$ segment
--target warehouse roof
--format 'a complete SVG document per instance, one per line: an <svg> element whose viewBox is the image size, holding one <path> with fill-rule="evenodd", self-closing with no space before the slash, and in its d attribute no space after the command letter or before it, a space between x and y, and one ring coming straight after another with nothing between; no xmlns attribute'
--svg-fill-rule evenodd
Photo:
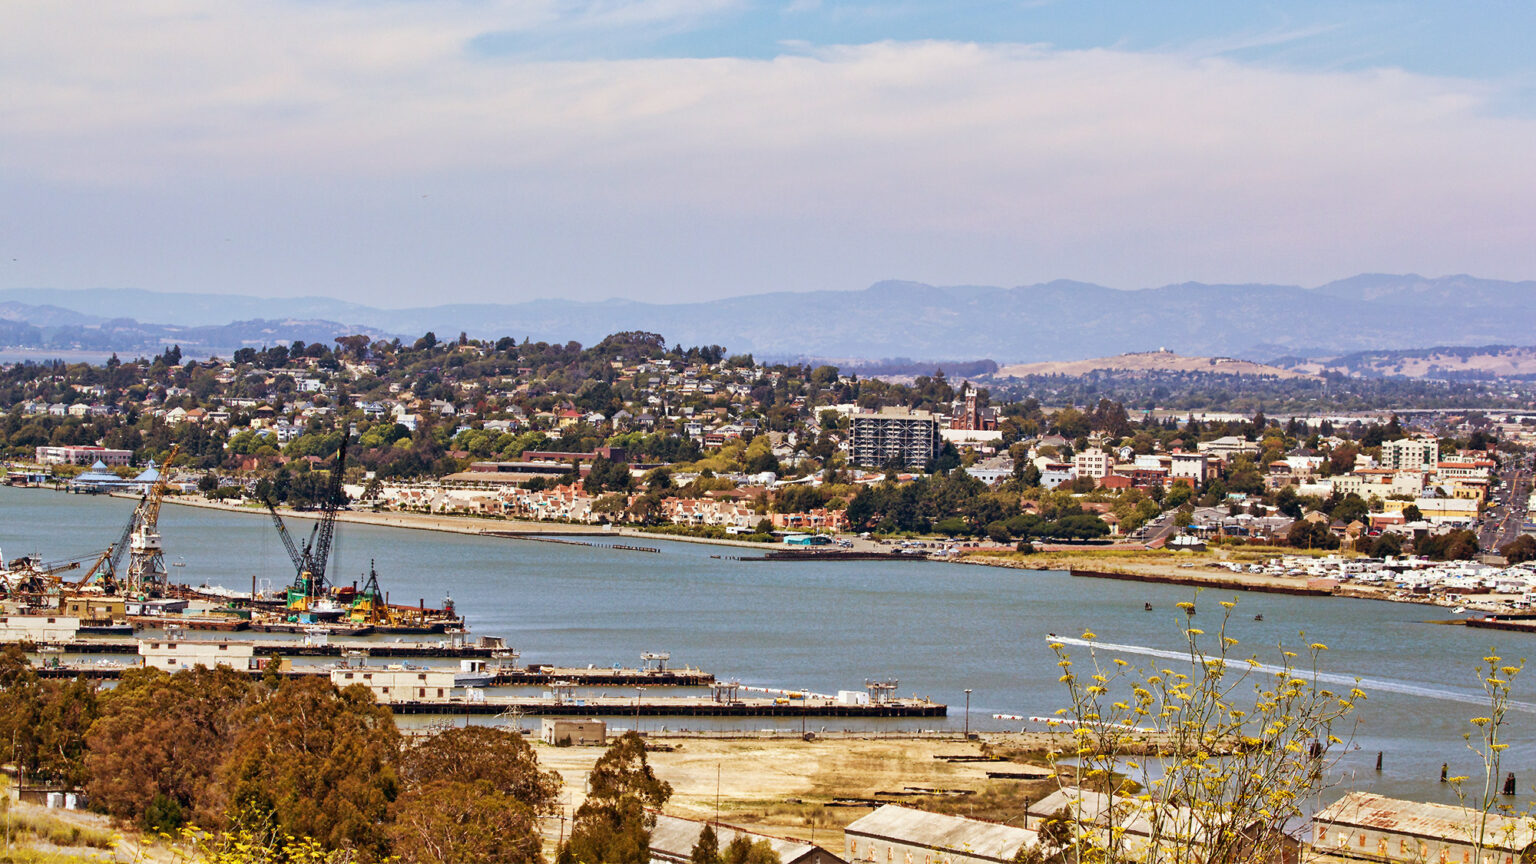
<svg viewBox="0 0 1536 864"><path fill-rule="evenodd" d="M1480 811L1459 806L1406 801L1364 792L1351 792L1314 816L1314 825L1340 825L1429 839L1457 842L1472 842L1482 815ZM1483 846L1520 853L1536 842L1536 830L1525 820L1489 813L1483 835Z"/></svg>
<svg viewBox="0 0 1536 864"><path fill-rule="evenodd" d="M650 839L651 860L660 864L686 864L706 824L713 824L722 851L736 836L742 836L752 842L767 841L783 864L846 864L837 855L812 844L753 833L733 826L665 815L656 813L657 820Z"/></svg>
<svg viewBox="0 0 1536 864"><path fill-rule="evenodd" d="M962 851L969 857L1011 862L1021 847L1036 845L1039 836L1033 830L887 804L847 826L845 833L938 850Z"/></svg>

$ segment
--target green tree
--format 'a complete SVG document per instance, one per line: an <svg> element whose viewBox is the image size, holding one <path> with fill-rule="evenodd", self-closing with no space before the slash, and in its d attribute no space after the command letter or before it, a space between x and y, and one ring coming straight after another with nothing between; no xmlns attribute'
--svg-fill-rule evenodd
<svg viewBox="0 0 1536 864"><path fill-rule="evenodd" d="M1302 519L1293 523L1287 534L1287 544L1295 548L1314 549L1337 549L1340 545L1340 539L1331 532L1326 524Z"/></svg>
<svg viewBox="0 0 1536 864"><path fill-rule="evenodd" d="M247 676L226 668L210 670L201 666L172 675L156 669L126 670L116 687L103 697L100 716L89 730L87 764L90 777L85 789L95 806L120 819L164 825L171 811L190 815L213 804L208 790L237 730L235 721L240 708L255 697L255 687ZM215 825L222 813L212 812L199 819Z"/></svg>
<svg viewBox="0 0 1536 864"><path fill-rule="evenodd" d="M722 864L781 864L780 857L767 840L754 841L742 834L737 834L728 845L721 856Z"/></svg>
<svg viewBox="0 0 1536 864"><path fill-rule="evenodd" d="M1501 547L1499 551L1511 565L1536 559L1536 538L1529 535L1522 535L1515 540Z"/></svg>
<svg viewBox="0 0 1536 864"><path fill-rule="evenodd" d="M1371 557L1381 558L1389 556L1397 556L1402 554L1402 537L1396 533L1384 532L1373 541L1369 551Z"/></svg>
<svg viewBox="0 0 1536 864"><path fill-rule="evenodd" d="M369 690L358 684L340 691L327 680L308 676L282 681L276 690L244 708L237 719L241 732L220 770L220 791L229 805L229 819L257 823L296 837L311 837L329 849L352 849L365 858L380 859L387 853L387 840L379 829L400 789L395 765L400 739L389 710L377 704Z"/></svg>
<svg viewBox="0 0 1536 864"><path fill-rule="evenodd" d="M718 837L712 825L706 823L690 853L690 864L723 864L719 846Z"/></svg>
<svg viewBox="0 0 1536 864"><path fill-rule="evenodd" d="M406 791L395 804L395 817L387 830L395 855L408 864L437 864L444 861L459 864L529 864L542 861L541 842L534 810L516 796L500 791L488 781L464 782L440 780Z"/></svg>
<svg viewBox="0 0 1536 864"><path fill-rule="evenodd" d="M464 784L485 783L498 793L512 796L540 815L552 812L560 784L559 773L540 770L536 754L520 734L497 728L482 726L452 727L419 740L402 750L399 766L400 779L406 787L417 788L444 782Z"/></svg>
<svg viewBox="0 0 1536 864"><path fill-rule="evenodd" d="M1369 517L1369 508L1366 502L1355 493L1348 493L1334 508L1330 515L1335 520L1341 521L1347 524L1354 521L1367 521Z"/></svg>
<svg viewBox="0 0 1536 864"><path fill-rule="evenodd" d="M557 864L588 864L595 861L604 864L648 864L650 833L656 821L646 808L660 808L671 795L671 785L656 777L646 758L643 739L632 729L617 740L595 764L589 776L587 799L576 812L570 837L557 854Z"/></svg>

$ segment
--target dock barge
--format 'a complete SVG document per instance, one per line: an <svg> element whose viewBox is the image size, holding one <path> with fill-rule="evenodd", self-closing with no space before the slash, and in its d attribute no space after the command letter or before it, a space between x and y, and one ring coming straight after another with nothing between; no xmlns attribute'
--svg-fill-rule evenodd
<svg viewBox="0 0 1536 864"><path fill-rule="evenodd" d="M759 717L854 718L929 718L947 716L947 705L919 699L897 699L876 703L851 704L828 700L789 700L766 698L746 698L729 701L717 701L708 697L673 697L639 700L616 697L598 697L571 702L548 698L535 699L487 697L483 700L425 700L382 703L397 715L498 715L503 714L581 716L675 716L732 718Z"/></svg>

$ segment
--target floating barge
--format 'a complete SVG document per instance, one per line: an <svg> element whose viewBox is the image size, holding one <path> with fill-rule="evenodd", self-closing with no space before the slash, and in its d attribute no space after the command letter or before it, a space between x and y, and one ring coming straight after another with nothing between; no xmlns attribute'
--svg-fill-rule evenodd
<svg viewBox="0 0 1536 864"><path fill-rule="evenodd" d="M1536 634L1536 620L1528 617L1500 616L1496 617L1490 616L1464 619L1458 622L1469 628L1489 629Z"/></svg>
<svg viewBox="0 0 1536 864"><path fill-rule="evenodd" d="M511 714L553 716L678 716L701 717L916 718L945 717L947 705L916 699L891 700L878 703L852 704L828 700L801 701L766 698L748 698L725 702L705 697L671 697L639 700L610 697L600 697L569 702L548 698L537 699L489 697L483 700L415 700L380 703L398 715L488 715Z"/></svg>

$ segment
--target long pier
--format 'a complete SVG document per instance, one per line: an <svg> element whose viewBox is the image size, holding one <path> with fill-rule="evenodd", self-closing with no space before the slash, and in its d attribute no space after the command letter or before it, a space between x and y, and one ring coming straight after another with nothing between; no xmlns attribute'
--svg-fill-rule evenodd
<svg viewBox="0 0 1536 864"><path fill-rule="evenodd" d="M1251 582L1233 579L1225 579L1216 575L1192 574L1188 576L1148 573L1131 573L1077 569L1069 569L1069 574L1074 577L1107 579L1148 583L1180 585L1227 590L1307 596L1332 596L1334 592L1333 588L1310 587L1305 584L1279 584L1268 582Z"/></svg>
<svg viewBox="0 0 1536 864"><path fill-rule="evenodd" d="M609 697L572 701L488 697L483 700L429 700L380 703L396 714L423 715L497 715L507 713L549 716L623 716L760 717L853 718L914 718L947 716L947 705L922 700L893 700L879 703L851 704L823 700L807 701L758 698L718 701L709 698L671 697L635 701Z"/></svg>
<svg viewBox="0 0 1536 864"><path fill-rule="evenodd" d="M496 673L489 686L549 686L558 682L572 684L579 687L707 687L716 683L714 674L695 670L668 670L664 672L650 672L642 670L571 669L551 668L501 670ZM39 677L69 679L81 676L96 680L116 680L128 669L140 668L138 664L116 662L109 664L69 663L34 668ZM278 673L286 677L327 676L332 666L298 666ZM265 672L252 670L252 677L260 677Z"/></svg>

